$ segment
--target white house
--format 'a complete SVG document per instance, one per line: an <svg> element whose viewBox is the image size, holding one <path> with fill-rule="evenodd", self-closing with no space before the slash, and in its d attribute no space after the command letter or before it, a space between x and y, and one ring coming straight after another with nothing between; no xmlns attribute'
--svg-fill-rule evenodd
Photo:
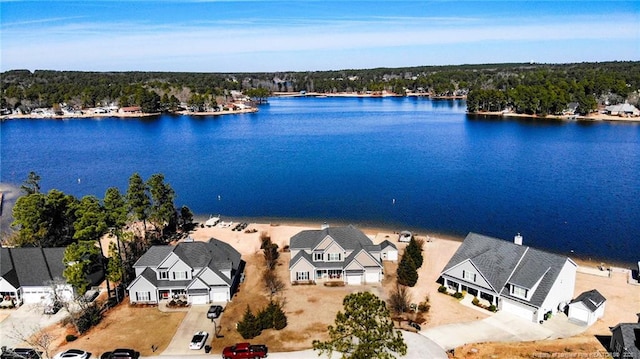
<svg viewBox="0 0 640 359"><path fill-rule="evenodd" d="M38 304L43 303L52 297L55 283L58 298L62 300L71 300L74 295L73 287L65 282L63 276L64 267L63 258L65 248L61 247L55 248L26 247L14 248L3 248L0 251L0 298L18 303L31 304Z"/></svg>
<svg viewBox="0 0 640 359"><path fill-rule="evenodd" d="M289 266L291 282L311 282L315 283L330 280L341 280L348 284L379 283L383 278L383 271L382 260L397 260L398 254L396 246L387 240L375 246L371 239L358 229L351 225L346 227L326 227L320 230L308 230L302 231L292 237L290 241L291 260Z"/></svg>
<svg viewBox="0 0 640 359"><path fill-rule="evenodd" d="M134 265L136 277L128 287L129 294L131 303L157 303L161 300L177 297L182 297L192 304L204 304L212 302L223 302L230 301L238 286L244 265L239 252L228 244L212 238L207 242L182 242L174 246L152 246Z"/></svg>
<svg viewBox="0 0 640 359"><path fill-rule="evenodd" d="M441 282L452 291L464 291L495 306L499 310L511 313L531 321L538 322L546 318L548 314L554 314L567 305L573 297L577 265L570 258L522 245L522 236L516 236L514 243L474 233L469 233L462 244L441 272Z"/></svg>
<svg viewBox="0 0 640 359"><path fill-rule="evenodd" d="M595 289L582 293L568 305L568 318L572 321L589 326L596 322L598 319L603 317L606 303L606 299L596 290Z"/></svg>

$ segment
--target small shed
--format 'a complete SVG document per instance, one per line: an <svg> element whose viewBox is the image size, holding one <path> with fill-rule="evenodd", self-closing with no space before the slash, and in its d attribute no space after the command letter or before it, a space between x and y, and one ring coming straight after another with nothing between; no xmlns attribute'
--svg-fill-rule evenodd
<svg viewBox="0 0 640 359"><path fill-rule="evenodd" d="M584 325L589 326L596 322L598 319L603 317L605 308L606 300L596 289L591 290L581 294L575 299L569 303L568 316L569 320Z"/></svg>
<svg viewBox="0 0 640 359"><path fill-rule="evenodd" d="M386 240L380 243L380 247L381 259L384 260L393 261L397 261L398 259L398 252L397 248L393 243L388 240Z"/></svg>

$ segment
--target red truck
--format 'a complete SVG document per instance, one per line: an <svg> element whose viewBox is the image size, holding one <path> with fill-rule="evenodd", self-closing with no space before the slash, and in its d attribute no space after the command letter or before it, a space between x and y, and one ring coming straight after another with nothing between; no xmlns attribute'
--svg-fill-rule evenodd
<svg viewBox="0 0 640 359"><path fill-rule="evenodd" d="M241 359L250 358L248 359L266 358L268 354L268 349L266 345L252 345L249 343L238 343L232 346L225 347L222 353L223 359Z"/></svg>

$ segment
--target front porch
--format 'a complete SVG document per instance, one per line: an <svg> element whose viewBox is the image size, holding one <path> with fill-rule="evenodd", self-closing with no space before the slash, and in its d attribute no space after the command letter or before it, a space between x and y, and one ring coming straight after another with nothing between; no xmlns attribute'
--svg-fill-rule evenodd
<svg viewBox="0 0 640 359"><path fill-rule="evenodd" d="M316 271L316 277L315 277L317 282L321 282L334 281L343 280L344 276L344 271L340 269L319 269L317 270Z"/></svg>
<svg viewBox="0 0 640 359"><path fill-rule="evenodd" d="M444 278L444 285L447 289L450 294L457 292L465 292L473 297L477 298L480 304L487 307L493 305L497 307L499 297L493 293L479 287L473 286L468 283L462 282L458 282L450 279Z"/></svg>

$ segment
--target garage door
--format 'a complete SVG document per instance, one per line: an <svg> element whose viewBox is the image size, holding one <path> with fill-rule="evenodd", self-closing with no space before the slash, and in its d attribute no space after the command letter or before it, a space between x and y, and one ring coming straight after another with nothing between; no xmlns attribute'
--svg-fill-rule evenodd
<svg viewBox="0 0 640 359"><path fill-rule="evenodd" d="M227 293L225 292L213 292L212 295L212 301L215 302L226 302L227 300Z"/></svg>
<svg viewBox="0 0 640 359"><path fill-rule="evenodd" d="M387 259L390 261L394 261L398 260L398 252L396 251L391 251L387 252Z"/></svg>
<svg viewBox="0 0 640 359"><path fill-rule="evenodd" d="M365 276L366 283L377 283L380 281L380 277L378 272L374 272L372 273L366 273L366 278Z"/></svg>
<svg viewBox="0 0 640 359"><path fill-rule="evenodd" d="M36 290L24 290L22 294L22 298L24 303L27 304L32 304L41 303L44 299L45 298L50 297L50 293L42 290Z"/></svg>
<svg viewBox="0 0 640 359"><path fill-rule="evenodd" d="M358 285L362 283L362 276L360 275L347 275L347 284L354 285Z"/></svg>
<svg viewBox="0 0 640 359"><path fill-rule="evenodd" d="M588 311L581 308L579 308L575 306L570 306L569 309L569 319L577 321L584 323L588 323L589 317L589 313Z"/></svg>
<svg viewBox="0 0 640 359"><path fill-rule="evenodd" d="M533 314L534 308L529 309L505 300L502 301L501 309L502 311L516 315L520 317L529 321L533 321Z"/></svg>
<svg viewBox="0 0 640 359"><path fill-rule="evenodd" d="M207 304L208 302L208 297L205 293L205 295L191 295L190 297L192 305L193 304Z"/></svg>

